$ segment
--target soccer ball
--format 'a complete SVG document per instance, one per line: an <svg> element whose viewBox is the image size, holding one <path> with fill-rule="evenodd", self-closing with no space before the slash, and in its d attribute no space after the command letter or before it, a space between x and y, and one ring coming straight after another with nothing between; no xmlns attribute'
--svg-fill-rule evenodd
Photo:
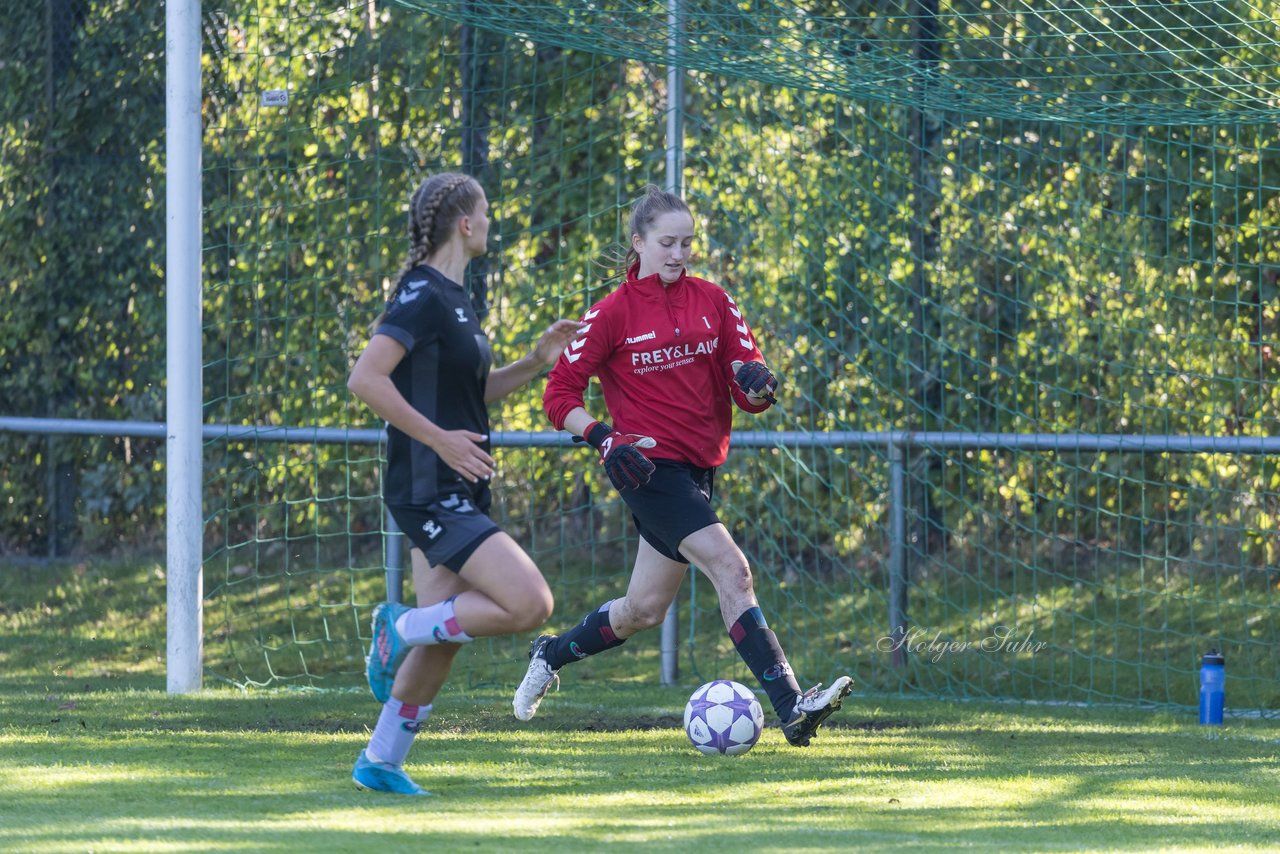
<svg viewBox="0 0 1280 854"><path fill-rule="evenodd" d="M704 754L740 755L749 751L760 737L763 726L763 712L760 704L752 692L742 684L728 680L715 680L701 686L692 694L686 706L684 716L685 731L694 747Z"/></svg>

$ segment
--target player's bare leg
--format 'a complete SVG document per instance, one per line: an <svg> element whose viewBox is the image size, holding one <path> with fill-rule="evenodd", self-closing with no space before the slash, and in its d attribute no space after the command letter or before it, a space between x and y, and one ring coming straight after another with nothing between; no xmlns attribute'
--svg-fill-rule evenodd
<svg viewBox="0 0 1280 854"><path fill-rule="evenodd" d="M582 622L562 635L543 635L532 641L528 668L513 698L513 711L518 720L530 720L536 713L543 699L553 684L558 685L559 671L565 664L614 648L636 633L660 624L676 594L687 570L687 565L663 556L641 537L637 556L626 595L606 603L586 616Z"/></svg>
<svg viewBox="0 0 1280 854"><path fill-rule="evenodd" d="M767 626L755 596L749 563L723 525L716 523L691 534L681 543L680 552L690 557L712 582L719 595L722 617L738 652L765 690L777 714L788 742L795 746L807 746L815 732L826 718L840 707L843 699L851 689L851 678L840 676L825 690L819 685L802 693L776 636Z"/></svg>

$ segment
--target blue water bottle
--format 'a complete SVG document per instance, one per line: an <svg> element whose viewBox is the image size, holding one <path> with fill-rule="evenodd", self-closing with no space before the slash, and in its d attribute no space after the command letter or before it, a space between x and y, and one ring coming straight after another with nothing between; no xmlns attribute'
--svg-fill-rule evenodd
<svg viewBox="0 0 1280 854"><path fill-rule="evenodd" d="M1200 670L1199 721L1200 725L1223 725L1224 698L1225 665L1223 655L1216 650L1211 650L1203 656Z"/></svg>

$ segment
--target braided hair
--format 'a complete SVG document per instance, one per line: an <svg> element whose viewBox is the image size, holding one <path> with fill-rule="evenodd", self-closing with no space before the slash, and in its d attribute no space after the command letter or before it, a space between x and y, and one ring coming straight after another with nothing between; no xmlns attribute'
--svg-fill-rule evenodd
<svg viewBox="0 0 1280 854"><path fill-rule="evenodd" d="M388 310L394 303L405 283L408 271L422 264L448 240L458 220L474 213L484 193L478 182L470 176L458 173L441 173L426 178L417 188L410 200L408 223L410 242L408 254L396 277L397 283L387 302ZM374 323L375 327L385 315L385 310Z"/></svg>

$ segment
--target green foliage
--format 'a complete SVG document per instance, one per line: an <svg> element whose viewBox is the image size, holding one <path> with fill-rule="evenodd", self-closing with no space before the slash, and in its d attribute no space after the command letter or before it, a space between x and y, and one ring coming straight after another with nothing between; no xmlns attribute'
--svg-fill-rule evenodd
<svg viewBox="0 0 1280 854"><path fill-rule="evenodd" d="M163 91L163 9L126 10L117 3L96 1L72 4L28 4L13 11L0 34L0 123L0 283L5 298L0 315L0 398L5 415L155 421L163 417L163 182L162 177ZM151 444L110 439L40 439L0 434L0 492L10 500L0 502L0 550L38 548L48 533L49 508L48 467L59 467L59 478L79 471L81 541L109 546L128 529L155 531L164 485L150 473Z"/></svg>
<svg viewBox="0 0 1280 854"><path fill-rule="evenodd" d="M1275 107L1260 96L1280 58L1280 38L1247 4L1167 5L1139 20L1118 6L1014 13L992 4L952 3L939 9L935 44L900 3L816 3L791 16L778 7L707 0L688 17L685 190L696 214L701 254L693 267L732 291L785 384L783 405L737 428L812 432L893 430L1271 435L1277 432L1276 339L1280 160ZM425 3L288 9L274 0L233 1L206 13L204 71L204 391L206 421L256 425L375 427L375 417L346 393L345 378L403 258L405 199L427 172L469 168L486 184L495 214L493 251L472 272L500 364L522 355L555 317L577 316L613 284L600 257L622 238L629 200L665 177L666 45L656 4ZM1045 679L1064 697L1093 699L1098 667L1132 700L1186 703L1186 684L1151 679L1186 669L1203 643L1230 643L1249 665L1252 704L1269 707L1275 670L1255 652L1272 639L1280 479L1270 459L1193 455L929 450L907 461L913 624L977 631L976 601L1020 615L1090 666L1026 667L1016 694L1032 696ZM0 394L6 414L157 420L162 416L159 13L92 1L74 21L20 9L1 36L0 117L0 266L7 298L0 317ZM239 682L322 678L358 670L361 628L381 586L379 449L355 444L231 442L206 447L206 582L215 671ZM828 674L882 631L889 555L888 468L883 447L736 450L716 482L720 511L746 550L774 615L814 642L807 670ZM79 541L91 550L158 536L163 493L156 442L0 437L0 481L0 549L39 550L61 471L77 471ZM497 514L556 581L617 594L635 541L628 517L590 457L564 448L502 449ZM867 676L878 685L1000 693L1000 671L891 673L878 662ZM545 431L537 382L493 408L498 431ZM1154 638L1179 659L1160 665L1125 649ZM713 605L698 604L699 630L717 644ZM1092 631L1122 616L1133 622L1104 643ZM262 94L287 89L288 107L264 106Z"/></svg>

